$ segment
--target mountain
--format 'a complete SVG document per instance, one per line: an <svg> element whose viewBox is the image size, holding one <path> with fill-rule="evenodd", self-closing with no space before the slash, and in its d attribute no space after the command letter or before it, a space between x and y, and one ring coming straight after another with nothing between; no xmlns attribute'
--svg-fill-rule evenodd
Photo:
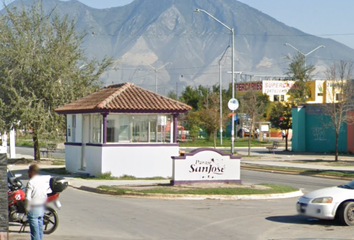
<svg viewBox="0 0 354 240"><path fill-rule="evenodd" d="M218 61L230 42L230 32L221 25L203 13L195 13L193 9L200 8L206 10L228 25L235 28L236 70L251 74L280 75L284 74L289 63L284 57L288 54L294 54L295 50L283 45L288 42L307 53L321 44L327 47L314 52L307 59L307 63L315 65L318 76L323 75L327 65L337 60L353 60L354 50L333 40L317 37L288 26L257 10L235 0L137 0L125 6L106 9L93 9L75 0L68 1L50 0L43 1L45 11L49 11L56 6L56 12L60 14L67 14L77 20L77 28L80 32L85 30L90 33L84 40L83 46L86 50L88 55L101 58L107 55L117 60L117 64L103 76L105 84L124 82L128 81L153 90L155 89L155 72L148 64L156 68L168 64L157 71L158 85L158 92L164 94L171 90L176 88L176 82L180 91L184 85L200 84L211 85L218 83ZM224 84L230 83L231 77L226 71L230 71L230 51L228 51L224 63ZM26 6L33 4L34 0L18 0L10 5L17 6L22 3Z"/></svg>

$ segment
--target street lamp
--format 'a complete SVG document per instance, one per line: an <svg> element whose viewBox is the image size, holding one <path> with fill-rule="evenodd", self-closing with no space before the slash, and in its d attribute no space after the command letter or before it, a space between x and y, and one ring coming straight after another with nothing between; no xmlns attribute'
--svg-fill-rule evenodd
<svg viewBox="0 0 354 240"><path fill-rule="evenodd" d="M224 52L221 57L219 61L219 79L220 97L220 145L224 144L223 143L223 135L222 137L223 130L222 125L223 127L222 120L222 113L223 115L222 106L222 67L221 62L223 59L226 53L230 47L230 45L229 45Z"/></svg>
<svg viewBox="0 0 354 240"><path fill-rule="evenodd" d="M306 57L316 51L321 48L325 48L325 46L323 45L321 45L311 51L306 54L301 51L292 45L288 43L283 44L286 46L288 46L292 48L298 52L302 55L304 56L305 60L305 69L306 67Z"/></svg>
<svg viewBox="0 0 354 240"><path fill-rule="evenodd" d="M167 65L171 63L167 63L162 66L158 68L154 68L152 65L148 64L148 66L150 66L155 72L155 93L158 93L157 86L157 77L158 71Z"/></svg>
<svg viewBox="0 0 354 240"><path fill-rule="evenodd" d="M235 40L234 31L235 33L234 28L232 28L228 26L212 15L208 12L202 9L196 9L195 12L202 12L206 14L213 19L222 25L226 28L231 32L232 42L231 46L232 48L232 59L231 63L232 79L232 98L235 98L235 80L234 76L235 76L234 70L235 66L234 59L235 49L234 44ZM234 150L235 132L235 117L233 113L232 115L232 123L231 136L231 140L232 144L231 149L232 154L234 154ZM234 111L231 112L234 113Z"/></svg>

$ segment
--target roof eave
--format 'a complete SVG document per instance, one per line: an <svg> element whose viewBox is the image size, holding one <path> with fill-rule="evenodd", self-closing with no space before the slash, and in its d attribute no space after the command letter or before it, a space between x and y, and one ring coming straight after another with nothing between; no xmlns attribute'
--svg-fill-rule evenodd
<svg viewBox="0 0 354 240"><path fill-rule="evenodd" d="M79 110L55 110L56 113L60 115L78 114L101 113L99 114L106 113L134 113L145 114L143 113L150 114L155 114L153 113L160 114L182 114L187 112L190 110L129 110L131 109L125 110L103 109L81 109L83 110L77 109Z"/></svg>

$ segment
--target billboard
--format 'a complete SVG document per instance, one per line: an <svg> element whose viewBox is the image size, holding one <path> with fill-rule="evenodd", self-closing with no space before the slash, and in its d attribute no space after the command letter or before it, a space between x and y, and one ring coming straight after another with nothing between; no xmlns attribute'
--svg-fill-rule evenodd
<svg viewBox="0 0 354 240"><path fill-rule="evenodd" d="M293 81L263 81L263 94L272 95L286 95L289 89L293 88L295 82Z"/></svg>
<svg viewBox="0 0 354 240"><path fill-rule="evenodd" d="M259 82L253 82L237 83L236 86L236 91L241 92L246 92L250 90L259 91L263 90L262 89L262 83L261 81Z"/></svg>

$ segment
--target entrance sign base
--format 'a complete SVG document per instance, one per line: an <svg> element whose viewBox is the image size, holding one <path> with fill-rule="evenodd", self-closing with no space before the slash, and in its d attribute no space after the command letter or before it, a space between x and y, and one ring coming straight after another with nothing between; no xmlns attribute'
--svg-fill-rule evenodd
<svg viewBox="0 0 354 240"><path fill-rule="evenodd" d="M170 182L174 185L198 183L232 183L241 184L240 173L240 157L229 154L225 154L217 150L210 148L198 149L186 154L179 156L172 157L173 161L173 180Z"/></svg>

